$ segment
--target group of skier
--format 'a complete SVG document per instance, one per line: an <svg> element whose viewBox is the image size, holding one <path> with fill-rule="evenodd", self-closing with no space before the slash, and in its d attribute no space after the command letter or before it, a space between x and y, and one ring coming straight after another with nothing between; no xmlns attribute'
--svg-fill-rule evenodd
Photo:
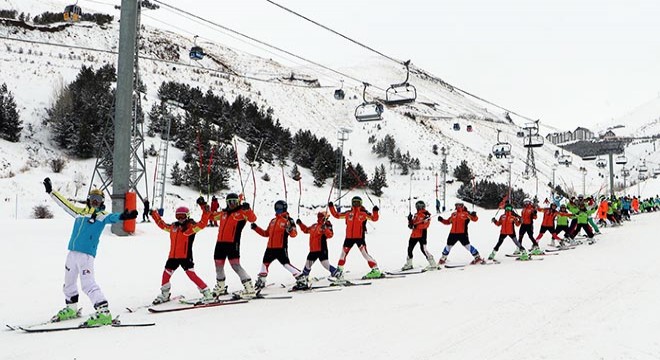
<svg viewBox="0 0 660 360"><path fill-rule="evenodd" d="M341 285L347 256L353 246L357 246L371 270L363 277L369 279L384 277L376 261L368 252L365 239L367 221L379 221L379 208L375 205L370 212L365 209L359 196L352 197L350 209L341 212L329 201L326 211L318 212L315 223L308 226L299 219L294 220L289 213L287 203L281 199L274 203L275 215L264 229L256 224L257 217L250 205L234 192L225 196L226 207L220 209L215 195L210 206L201 195L196 202L203 212L199 222L190 218L190 209L184 206L178 207L175 212L176 221L170 224L164 221L156 210L150 210L149 214L159 228L169 233L170 249L161 278L161 293L154 299L153 305L171 300L171 276L181 266L188 277L197 287L202 295L201 301L214 301L217 297L228 294L224 266L227 261L240 279L244 289L233 293L234 298L252 299L265 287L270 264L276 260L295 277L295 291L310 288L308 277L314 264L318 259L334 281ZM544 254L538 243L547 231L552 236L551 245L561 249L574 243L579 231L584 230L590 240L601 231L591 217L596 211L600 223L620 224L631 212L656 211L660 206L660 197L640 201L629 197L596 200L592 197L586 198L580 195L564 204L559 196L545 201L548 206L542 207L525 198L520 215L507 202L503 207L505 213L490 220L500 228L500 235L488 259L483 259L478 251L469 241L468 223L478 221L477 213L468 211L463 202L457 202L454 210L448 218L439 215L436 220L451 227L445 246L437 263L427 248L427 236L432 217L423 201L415 202L416 214L408 214L408 228L412 231L408 242L406 263L400 270L405 271L413 269L413 250L418 243L428 263L424 270L433 270L445 264L453 246L460 242L473 256L472 264L496 261L495 257L505 238L510 236L517 249L515 253L519 260L529 260L531 256ZM47 193L68 213L75 218L66 265L64 290L66 306L53 317L52 322L79 317L77 280L79 276L82 288L92 301L97 311L83 325L88 326L108 325L112 322L107 300L94 280L94 260L100 235L105 225L137 218L137 210L114 213L105 212L103 192L97 189L90 190L85 207L77 207L53 189L49 178L43 181ZM195 235L207 226L218 226L214 255L216 282L211 290L194 271L193 246ZM242 232L249 221L251 230L268 239L260 270L255 283L240 264L240 245ZM298 228L309 237L309 251L302 271L291 264L288 254L288 238L298 236ZM344 220L346 228L345 237L337 266L330 265L327 240L335 235L329 216ZM533 224L539 212L544 215L539 233L535 238ZM532 241L529 253L522 244L525 234ZM520 229L516 238L515 226Z"/></svg>

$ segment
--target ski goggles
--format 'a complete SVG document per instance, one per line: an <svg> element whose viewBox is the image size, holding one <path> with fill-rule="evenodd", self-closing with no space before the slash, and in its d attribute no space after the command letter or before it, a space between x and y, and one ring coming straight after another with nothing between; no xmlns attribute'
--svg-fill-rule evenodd
<svg viewBox="0 0 660 360"><path fill-rule="evenodd" d="M416 209L419 210L425 209L425 203L423 202L417 202L415 205Z"/></svg>
<svg viewBox="0 0 660 360"><path fill-rule="evenodd" d="M239 199L227 199L226 202L228 206L235 206L239 204Z"/></svg>
<svg viewBox="0 0 660 360"><path fill-rule="evenodd" d="M352 206L360 206L362 205L362 201L360 200L359 200L355 199L357 200L352 200Z"/></svg>
<svg viewBox="0 0 660 360"><path fill-rule="evenodd" d="M174 215L177 220L186 220L188 217L188 215L183 213L178 213Z"/></svg>
<svg viewBox="0 0 660 360"><path fill-rule="evenodd" d="M88 201L89 199L90 203L96 202L97 203L103 203L104 201L104 196L96 194L92 194L88 196Z"/></svg>

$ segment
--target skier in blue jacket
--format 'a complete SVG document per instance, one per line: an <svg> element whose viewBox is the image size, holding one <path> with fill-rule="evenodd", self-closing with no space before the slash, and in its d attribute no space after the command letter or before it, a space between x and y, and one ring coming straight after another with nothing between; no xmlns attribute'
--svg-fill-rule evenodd
<svg viewBox="0 0 660 360"><path fill-rule="evenodd" d="M76 207L61 194L52 190L52 184L49 178L45 178L43 182L46 191L56 203L75 219L68 245L68 253L65 265L65 280L63 289L65 297L66 307L59 311L50 321L56 322L81 317L77 305L79 299L77 281L80 277L82 290L86 293L94 305L97 312L82 324L86 326L98 326L111 324L112 317L108 308L108 302L95 280L94 273L94 262L101 233L106 225L125 220L137 218L137 210L130 211L126 210L122 213L108 213L104 211L104 196L102 191L98 189L90 190L85 207Z"/></svg>

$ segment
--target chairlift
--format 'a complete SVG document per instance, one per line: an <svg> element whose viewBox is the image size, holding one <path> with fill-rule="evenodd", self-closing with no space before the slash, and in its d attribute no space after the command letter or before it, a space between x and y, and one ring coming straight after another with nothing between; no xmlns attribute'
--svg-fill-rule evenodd
<svg viewBox="0 0 660 360"><path fill-rule="evenodd" d="M506 142L502 142L499 137L501 132L501 130L497 130L497 142L498 143L493 146L492 151L493 155L497 158L508 157L511 153L511 144L510 144Z"/></svg>
<svg viewBox="0 0 660 360"><path fill-rule="evenodd" d="M544 140L543 136L539 135L528 135L530 136L525 136L523 142L523 146L526 148L531 148L542 147L544 144Z"/></svg>
<svg viewBox="0 0 660 360"><path fill-rule="evenodd" d="M525 133L522 131L518 131L516 134L517 137L521 138L525 137Z"/></svg>
<svg viewBox="0 0 660 360"><path fill-rule="evenodd" d="M654 177L655 176L659 176L660 174L660 164L658 167L653 170Z"/></svg>
<svg viewBox="0 0 660 360"><path fill-rule="evenodd" d="M408 60L402 64L406 67L406 78L404 82L396 84L392 84L386 91L385 102L388 105L399 105L414 102L417 96L416 89L414 86L408 83L410 73L409 68L410 60Z"/></svg>
<svg viewBox="0 0 660 360"><path fill-rule="evenodd" d="M205 54L203 48L197 45L196 42L198 36L196 34L194 37L194 44L191 48L189 52L189 56L191 60L201 60L204 58Z"/></svg>
<svg viewBox="0 0 660 360"><path fill-rule="evenodd" d="M64 21L71 22L78 22L82 13L81 7L77 6L77 1L76 4L68 5L64 8L63 15Z"/></svg>
<svg viewBox="0 0 660 360"><path fill-rule="evenodd" d="M596 161L596 166L599 168L605 168L607 165L607 160L602 158L598 158Z"/></svg>
<svg viewBox="0 0 660 360"><path fill-rule="evenodd" d="M645 172L642 172L638 171L638 178L641 182L642 181L647 179L647 176Z"/></svg>
<svg viewBox="0 0 660 360"><path fill-rule="evenodd" d="M615 163L619 165L624 165L628 163L627 159L625 155L618 155L615 159Z"/></svg>
<svg viewBox="0 0 660 360"><path fill-rule="evenodd" d="M460 124L458 123L454 123L453 126L453 130L456 131L460 131Z"/></svg>
<svg viewBox="0 0 660 360"><path fill-rule="evenodd" d="M621 172L621 175L624 177L629 177L630 175L630 171L628 169L624 168L623 168Z"/></svg>
<svg viewBox="0 0 660 360"><path fill-rule="evenodd" d="M585 161L589 161L596 160L597 158L597 156L593 155L586 155L582 157L582 160Z"/></svg>
<svg viewBox="0 0 660 360"><path fill-rule="evenodd" d="M365 82L363 83L364 87L363 94L363 103L357 106L355 110L355 116L356 120L360 122L369 121L377 121L382 120L382 113L384 112L384 108L382 104L375 101L368 102L366 99L366 88L371 85Z"/></svg>
<svg viewBox="0 0 660 360"><path fill-rule="evenodd" d="M472 125L467 125L466 130L468 132L472 132L473 130Z"/></svg>
<svg viewBox="0 0 660 360"><path fill-rule="evenodd" d="M648 171L648 169L645 163L645 160L640 166L639 164L638 171L638 172L643 173L647 173Z"/></svg>
<svg viewBox="0 0 660 360"><path fill-rule="evenodd" d="M562 156L561 154L558 159L558 163L561 165L565 165L567 167L571 165L572 163L572 157L569 155L564 155L562 152Z"/></svg>
<svg viewBox="0 0 660 360"><path fill-rule="evenodd" d="M341 81L341 88L334 91L334 98L337 100L343 100L345 97L345 93L343 89L343 85L344 81L342 79Z"/></svg>

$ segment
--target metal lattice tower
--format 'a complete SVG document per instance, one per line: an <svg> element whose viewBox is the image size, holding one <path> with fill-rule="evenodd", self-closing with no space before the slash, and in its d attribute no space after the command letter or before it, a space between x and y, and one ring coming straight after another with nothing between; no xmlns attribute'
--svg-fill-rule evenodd
<svg viewBox="0 0 660 360"><path fill-rule="evenodd" d="M533 148L532 147L528 147L526 162L525 172L524 173L528 178L535 177L537 176L536 170L534 154Z"/></svg>
<svg viewBox="0 0 660 360"><path fill-rule="evenodd" d="M140 20L141 7L138 1L137 14L137 25L136 29L137 33L134 59L134 86L132 114L131 146L130 153L129 189L134 191L140 199L144 199L148 198L148 189L146 175L146 168L144 160L144 152L143 119L139 119L139 111L141 108L141 97L139 92L141 83L139 74L138 51ZM103 133L103 142L101 152L97 159L90 183L90 189L94 186L100 189L105 192L110 192L109 188L112 184L113 154L113 147L108 139L114 139L114 129L113 129L115 109L113 104L112 108L107 117L106 124ZM145 190L143 195L139 190L138 185L144 176ZM97 175L102 184L95 186L94 180Z"/></svg>

